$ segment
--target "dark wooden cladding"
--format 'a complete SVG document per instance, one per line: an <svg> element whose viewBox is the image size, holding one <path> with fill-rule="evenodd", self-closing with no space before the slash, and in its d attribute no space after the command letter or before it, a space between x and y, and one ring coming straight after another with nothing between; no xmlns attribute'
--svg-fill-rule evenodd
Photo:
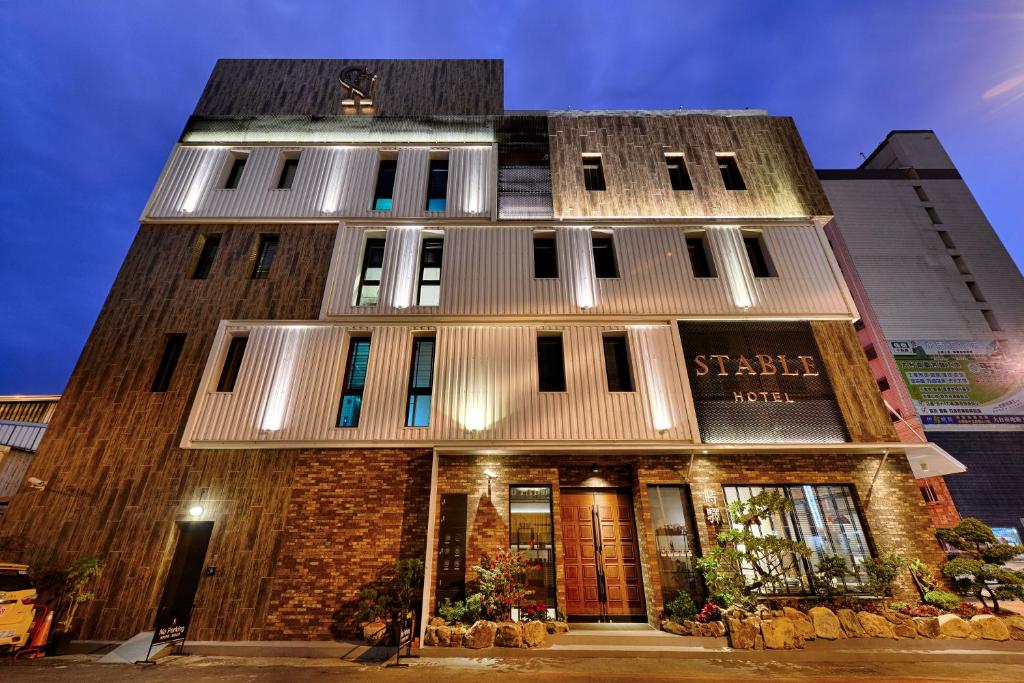
<svg viewBox="0 0 1024 683"><path fill-rule="evenodd" d="M222 243L207 280L189 279L190 258L203 228L192 224L141 227L81 356L28 474L48 481L47 490L15 497L0 529L0 547L35 567L66 566L78 556L95 555L107 564L96 589L97 599L82 606L76 626L78 639L125 639L151 626L166 567L174 550L176 521L184 519L189 506L198 502L215 525L207 563L217 567L217 575L201 580L191 636L200 639L259 639L268 612L294 478L301 475L313 455L309 451L255 450L191 451L177 448L219 322L223 319L316 319L325 282L335 230L331 225L219 225ZM168 331L188 334L168 392L148 391ZM260 232L279 231L281 247L268 278L255 281L247 277L248 255Z"/></svg>
<svg viewBox="0 0 1024 683"><path fill-rule="evenodd" d="M350 67L362 67L379 77L373 104L376 116L399 117L461 115L500 115L503 110L503 60L386 60L364 59L222 59L217 62L194 112L198 116L252 116L285 115L332 116L340 114L342 95L339 79L342 71Z"/></svg>
<svg viewBox="0 0 1024 683"><path fill-rule="evenodd" d="M700 114L640 113L631 116L552 113L548 119L555 217L733 217L737 218L831 216L831 209L811 162L791 118L758 115L722 116ZM581 160L584 153L600 153L607 189L601 192L585 191ZM724 188L715 153L735 154L747 189L733 192ZM665 153L684 153L693 191L672 191L666 164Z"/></svg>
<svg viewBox="0 0 1024 683"><path fill-rule="evenodd" d="M852 442L895 442L899 440L870 369L852 324L846 321L811 321L811 325L815 340L832 379L833 389Z"/></svg>

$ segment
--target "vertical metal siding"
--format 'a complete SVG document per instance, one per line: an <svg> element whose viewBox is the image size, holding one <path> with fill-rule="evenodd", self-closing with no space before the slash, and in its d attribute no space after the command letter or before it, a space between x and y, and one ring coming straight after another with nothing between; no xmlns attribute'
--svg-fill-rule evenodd
<svg viewBox="0 0 1024 683"><path fill-rule="evenodd" d="M496 153L493 146L457 146L442 148L449 153L449 179L447 209L442 212L426 212L426 192L430 147L406 147L399 150L392 210L374 212L371 207L377 172L378 148L361 146L259 147L248 149L249 157L238 187L229 191L220 187L231 151L229 147L177 145L173 151L146 207L144 216L150 218L287 218L292 219L334 217L391 218L491 218L494 203L495 181L492 170ZM302 156L292 187L286 190L276 189L283 153L297 150Z"/></svg>
<svg viewBox="0 0 1024 683"><path fill-rule="evenodd" d="M215 344L184 435L184 444L259 442L315 443L365 441L375 442L589 440L691 440L684 389L685 375L681 350L676 347L671 324L630 326L582 325L560 327L531 325L497 326L446 325L435 328L406 326L293 325L264 323L251 325L233 324L224 327ZM433 331L437 338L431 427L404 427L412 335ZM353 331L370 332L372 340L360 424L355 428L335 427L348 342ZM560 330L564 340L567 392L539 392L535 338L539 330ZM608 392L601 334L625 330L628 335L635 392ZM248 333L250 339L234 391L226 394L214 391L229 334Z"/></svg>
<svg viewBox="0 0 1024 683"><path fill-rule="evenodd" d="M532 251L533 230L527 227L446 227L439 307L414 306L420 229L405 227L387 229L387 242L380 302L374 307L354 307L353 294L358 279L365 232L383 228L339 227L322 318L363 314L531 316L599 315L781 315L794 316L849 315L853 313L814 226L763 228L763 239L779 277L754 278L748 265L740 227L709 227L704 230L718 278L694 278L688 260L685 229L674 227L628 227L613 230L619 279L595 279L589 227L558 227L559 279L533 278Z"/></svg>

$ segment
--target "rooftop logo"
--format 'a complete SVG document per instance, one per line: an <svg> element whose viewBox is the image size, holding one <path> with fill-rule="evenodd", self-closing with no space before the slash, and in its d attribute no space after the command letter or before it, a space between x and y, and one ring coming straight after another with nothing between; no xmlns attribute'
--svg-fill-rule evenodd
<svg viewBox="0 0 1024 683"><path fill-rule="evenodd" d="M341 109L340 114L346 114L372 115L374 111L373 101L378 81L378 75L369 72L365 66L356 66L347 68L342 71L339 79L342 92Z"/></svg>

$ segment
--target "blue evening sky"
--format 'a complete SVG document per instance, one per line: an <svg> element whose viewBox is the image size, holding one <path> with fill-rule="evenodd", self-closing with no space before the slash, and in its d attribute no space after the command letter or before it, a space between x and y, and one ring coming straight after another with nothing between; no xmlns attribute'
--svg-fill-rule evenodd
<svg viewBox="0 0 1024 683"><path fill-rule="evenodd" d="M485 1L295 1L0 0L0 124L4 133L0 169L0 394L61 392L137 229L137 217L217 57L335 57L504 58L507 108L759 108L794 117L818 168L855 167L892 128L934 128L1019 265L1024 259L1024 244L1019 207L1024 195L1024 5L1021 0L833 2L826 0L752 2L667 0Z"/></svg>

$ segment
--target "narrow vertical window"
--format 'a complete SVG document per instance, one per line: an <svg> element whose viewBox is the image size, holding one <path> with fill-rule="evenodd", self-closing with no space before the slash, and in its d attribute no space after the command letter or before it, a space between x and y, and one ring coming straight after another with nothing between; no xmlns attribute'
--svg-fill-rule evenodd
<svg viewBox="0 0 1024 683"><path fill-rule="evenodd" d="M694 277L699 278L713 278L717 276L707 248L707 242L704 235L687 235L686 242L687 251Z"/></svg>
<svg viewBox="0 0 1024 683"><path fill-rule="evenodd" d="M559 278L556 232L535 232L533 236L534 278Z"/></svg>
<svg viewBox="0 0 1024 683"><path fill-rule="evenodd" d="M393 158L381 158L379 162L377 178L374 194L373 210L382 211L390 211L393 207L393 195L397 166L397 159Z"/></svg>
<svg viewBox="0 0 1024 683"><path fill-rule="evenodd" d="M151 385L150 392L166 392L169 387L184 344L186 334L166 334L164 349L160 363Z"/></svg>
<svg viewBox="0 0 1024 683"><path fill-rule="evenodd" d="M428 178L427 211L445 211L446 207L448 176L448 158L436 158L430 160Z"/></svg>
<svg viewBox="0 0 1024 683"><path fill-rule="evenodd" d="M442 262L443 256L443 238L437 237L423 239L421 248L419 274L419 284L417 302L419 306L439 306Z"/></svg>
<svg viewBox="0 0 1024 683"><path fill-rule="evenodd" d="M889 390L891 388L888 380L886 377L882 377L877 380L877 384L880 392L884 392Z"/></svg>
<svg viewBox="0 0 1024 683"><path fill-rule="evenodd" d="M337 426L348 428L357 427L359 423L364 388L367 372L371 341L369 337L351 337L342 390L342 396Z"/></svg>
<svg viewBox="0 0 1024 683"><path fill-rule="evenodd" d="M276 234L261 234L258 238L251 271L251 279L264 279L268 277L275 257L279 242L279 236Z"/></svg>
<svg viewBox="0 0 1024 683"><path fill-rule="evenodd" d="M356 305L365 306L375 305L378 300L385 249L386 238L368 238L365 245L359 284L357 290Z"/></svg>
<svg viewBox="0 0 1024 683"><path fill-rule="evenodd" d="M191 278L198 280L204 280L208 277L218 249L221 239L221 234L201 235L198 246L197 253L194 259L194 265Z"/></svg>
<svg viewBox="0 0 1024 683"><path fill-rule="evenodd" d="M406 427L428 427L430 424L435 346L435 337L414 337L413 343L408 395Z"/></svg>
<svg viewBox="0 0 1024 683"><path fill-rule="evenodd" d="M760 235L749 235L743 237L744 246L751 269L755 277L764 278L775 277L776 275L762 238Z"/></svg>
<svg viewBox="0 0 1024 683"><path fill-rule="evenodd" d="M244 356L248 338L247 336L232 336L217 385L217 392L233 392L236 383Z"/></svg>
<svg viewBox="0 0 1024 683"><path fill-rule="evenodd" d="M232 153L229 157L228 164L228 168L223 185L223 189L237 189L238 187L249 155L241 153Z"/></svg>
<svg viewBox="0 0 1024 683"><path fill-rule="evenodd" d="M956 248L955 244L950 235L948 231L938 230L937 233L944 246L948 249L954 249Z"/></svg>
<svg viewBox="0 0 1024 683"><path fill-rule="evenodd" d="M538 374L540 392L566 392L563 347L561 335L541 334L537 338Z"/></svg>
<svg viewBox="0 0 1024 683"><path fill-rule="evenodd" d="M1002 328L996 319L994 312L991 310L983 310L981 311L990 329L995 332L999 332L1002 331Z"/></svg>
<svg viewBox="0 0 1024 683"><path fill-rule="evenodd" d="M716 155L717 163L726 189L733 191L746 189L746 187L738 166L735 155Z"/></svg>
<svg viewBox="0 0 1024 683"><path fill-rule="evenodd" d="M670 181L671 187L673 191L691 191L693 187L685 164L685 160L683 154L666 154L665 157L668 174Z"/></svg>
<svg viewBox="0 0 1024 683"><path fill-rule="evenodd" d="M972 274L966 262L962 256L957 255L952 257L954 263L959 273L966 275Z"/></svg>
<svg viewBox="0 0 1024 683"><path fill-rule="evenodd" d="M966 284L972 296L976 302L985 302L986 299L976 282L972 281L966 282Z"/></svg>
<svg viewBox="0 0 1024 683"><path fill-rule="evenodd" d="M929 199L922 186L918 185L914 185L913 188L919 200L923 202L928 202Z"/></svg>
<svg viewBox="0 0 1024 683"><path fill-rule="evenodd" d="M625 334L607 334L602 337L608 388L609 392L632 392L634 389L629 356L628 340Z"/></svg>
<svg viewBox="0 0 1024 683"><path fill-rule="evenodd" d="M934 208L930 207L925 207L925 211L931 223L937 225L942 224L942 221L939 216L937 212Z"/></svg>
<svg viewBox="0 0 1024 683"><path fill-rule="evenodd" d="M868 344L864 349L865 354L866 358L870 361L878 358L878 353L873 344Z"/></svg>
<svg viewBox="0 0 1024 683"><path fill-rule="evenodd" d="M289 153L284 158L277 184L277 189L289 189L292 187L299 164L299 153Z"/></svg>
<svg viewBox="0 0 1024 683"><path fill-rule="evenodd" d="M595 270L595 276L598 278L619 278L612 234L606 233L595 233L592 233L592 248Z"/></svg>
<svg viewBox="0 0 1024 683"><path fill-rule="evenodd" d="M584 154L582 158L584 177L584 183L586 191L605 191L606 188L601 156L598 154Z"/></svg>

